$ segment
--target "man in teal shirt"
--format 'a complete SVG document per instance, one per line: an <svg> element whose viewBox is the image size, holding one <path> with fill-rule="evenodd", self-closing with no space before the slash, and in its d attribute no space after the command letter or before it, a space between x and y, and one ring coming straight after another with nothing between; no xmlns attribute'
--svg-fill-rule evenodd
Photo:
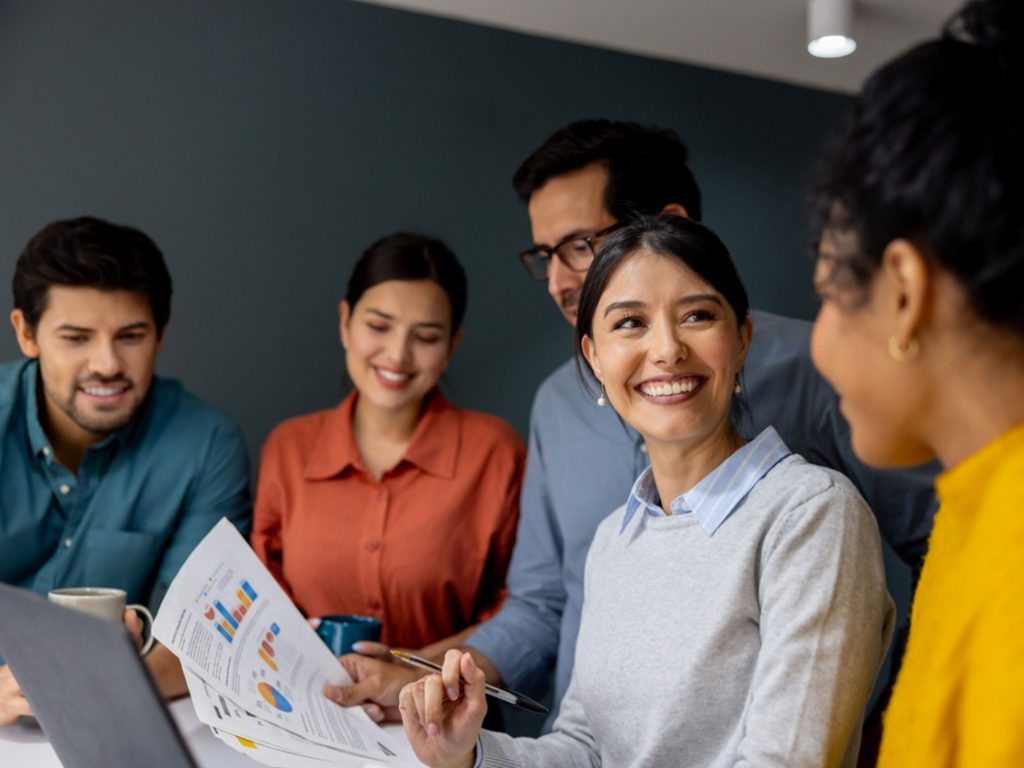
<svg viewBox="0 0 1024 768"><path fill-rule="evenodd" d="M230 417L186 392L180 383L152 375L169 316L172 284L160 251L150 238L137 230L87 217L49 224L28 243L17 264L13 281L14 305L11 320L26 360L0 365L0 581L45 593L52 588L76 586L119 587L127 591L129 602L144 602L155 610L174 575L199 541L223 515L246 533L251 521L248 460L241 433ZM165 694L184 690L179 665L167 650L159 646L146 660ZM0 724L28 711L9 669L0 665Z"/></svg>

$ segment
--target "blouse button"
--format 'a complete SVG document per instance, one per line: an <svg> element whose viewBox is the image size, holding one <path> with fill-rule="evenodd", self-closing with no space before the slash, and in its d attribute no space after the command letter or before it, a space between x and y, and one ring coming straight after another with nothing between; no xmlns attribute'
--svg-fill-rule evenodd
<svg viewBox="0 0 1024 768"><path fill-rule="evenodd" d="M374 598L368 600L367 606L372 610L379 610L381 607L381 602Z"/></svg>
<svg viewBox="0 0 1024 768"><path fill-rule="evenodd" d="M365 549L372 552L380 548L381 544L380 540L376 538L369 538L365 543Z"/></svg>
<svg viewBox="0 0 1024 768"><path fill-rule="evenodd" d="M377 500L381 502L385 501L387 497L386 491L382 490L377 490Z"/></svg>

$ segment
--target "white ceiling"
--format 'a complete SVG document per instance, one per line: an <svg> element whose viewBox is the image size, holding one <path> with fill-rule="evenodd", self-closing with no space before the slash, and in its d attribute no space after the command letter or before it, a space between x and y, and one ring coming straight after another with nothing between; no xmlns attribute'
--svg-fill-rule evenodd
<svg viewBox="0 0 1024 768"><path fill-rule="evenodd" d="M859 46L854 55L838 60L815 59L806 52L807 0L366 0L373 3L538 35L840 92L854 92L875 67L913 43L936 35L943 22L964 0L855 0L854 36Z"/></svg>

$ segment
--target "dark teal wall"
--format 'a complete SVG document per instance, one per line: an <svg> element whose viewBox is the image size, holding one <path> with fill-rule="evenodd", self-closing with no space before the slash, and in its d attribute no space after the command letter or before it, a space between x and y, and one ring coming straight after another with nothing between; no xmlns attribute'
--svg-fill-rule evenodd
<svg viewBox="0 0 1024 768"><path fill-rule="evenodd" d="M40 226L55 218L90 213L142 227L163 247L176 283L174 314L159 368L235 414L255 451L271 426L289 415L331 405L338 397L341 368L335 311L348 270L361 249L379 235L401 228L423 229L447 239L466 264L471 290L465 341L450 372L450 395L463 404L500 413L525 432L531 394L540 380L570 353L570 334L541 286L528 281L513 255L530 242L526 217L508 182L520 159L556 127L578 117L609 116L673 126L688 140L706 199L706 219L730 244L758 307L809 317L811 310L802 207L806 173L824 134L849 102L841 96L338 0L150 1L6 0L0 4L0 274L7 281L22 245ZM12 333L0 333L0 359L18 355Z"/></svg>

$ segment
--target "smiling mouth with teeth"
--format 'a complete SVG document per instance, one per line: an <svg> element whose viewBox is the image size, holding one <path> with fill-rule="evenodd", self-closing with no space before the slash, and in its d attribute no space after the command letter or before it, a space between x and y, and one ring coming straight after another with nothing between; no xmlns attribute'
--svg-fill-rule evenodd
<svg viewBox="0 0 1024 768"><path fill-rule="evenodd" d="M127 386L110 387L92 386L86 386L81 389L88 395L99 397L109 397L121 394L128 390Z"/></svg>
<svg viewBox="0 0 1024 768"><path fill-rule="evenodd" d="M658 397L682 394L692 392L699 385L699 379L692 377L670 382L647 382L640 384L638 388L642 394L652 397Z"/></svg>
<svg viewBox="0 0 1024 768"><path fill-rule="evenodd" d="M93 378L88 378L78 383L78 389L87 396L97 398L112 398L120 396L126 393L131 389L133 385L131 381L125 378L118 377L113 379L105 380Z"/></svg>
<svg viewBox="0 0 1024 768"><path fill-rule="evenodd" d="M404 382L408 380L412 377L412 374L396 372L381 368L376 368L377 373L384 379L387 381L398 383Z"/></svg>

